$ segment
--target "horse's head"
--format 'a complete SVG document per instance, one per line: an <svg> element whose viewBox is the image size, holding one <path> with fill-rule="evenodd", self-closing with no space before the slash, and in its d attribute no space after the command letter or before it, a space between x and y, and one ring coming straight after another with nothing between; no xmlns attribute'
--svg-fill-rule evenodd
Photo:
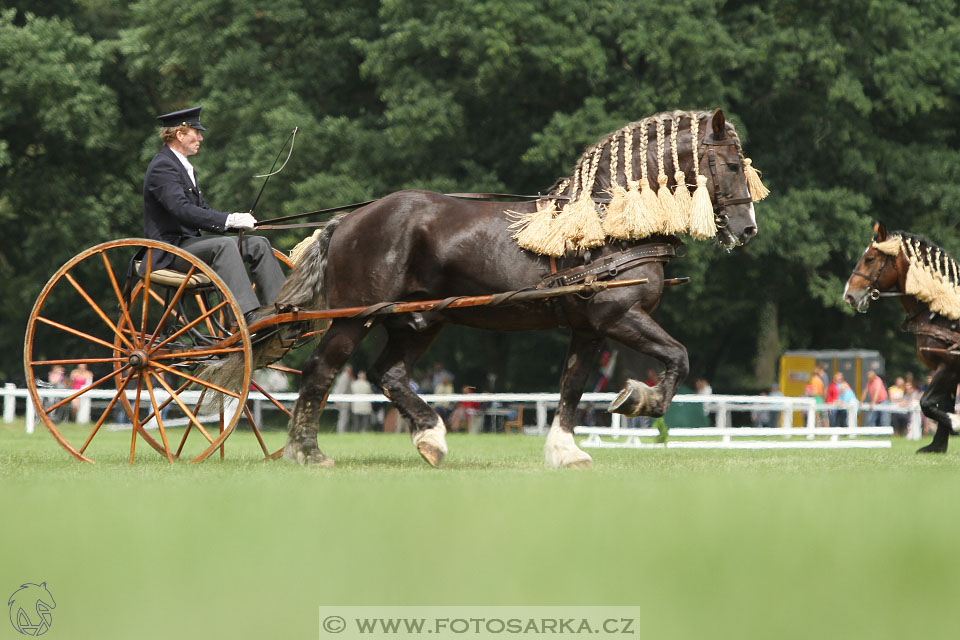
<svg viewBox="0 0 960 640"><path fill-rule="evenodd" d="M723 111L718 109L710 117L710 129L700 144L700 164L707 178L717 226L717 238L723 246L731 247L747 243L758 231L754 208L745 172L744 159L737 136L728 129Z"/></svg>
<svg viewBox="0 0 960 640"><path fill-rule="evenodd" d="M889 237L884 224L879 222L874 225L874 236L872 242L868 245L847 281L843 295L843 300L860 313L865 313L871 301L879 297L880 292L888 291L898 288L899 274L897 262L900 253L898 236Z"/></svg>

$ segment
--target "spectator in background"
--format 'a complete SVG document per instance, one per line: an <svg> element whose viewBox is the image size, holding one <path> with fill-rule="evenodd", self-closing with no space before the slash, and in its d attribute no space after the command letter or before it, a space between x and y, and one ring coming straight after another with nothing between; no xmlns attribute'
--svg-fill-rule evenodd
<svg viewBox="0 0 960 640"><path fill-rule="evenodd" d="M70 372L70 389L77 391L91 384L93 380L93 373L90 371L85 363L80 363ZM90 398L85 396L72 400L71 403L74 420L80 422L85 422L89 421L90 404Z"/></svg>
<svg viewBox="0 0 960 640"><path fill-rule="evenodd" d="M818 377L820 382L821 396L825 397L827 387L829 383L829 377L825 370L825 366L821 363L817 363L814 369L814 374Z"/></svg>
<svg viewBox="0 0 960 640"><path fill-rule="evenodd" d="M899 376L895 379L895 383L888 388L888 400L891 405L900 408L904 408L905 386L905 382L904 378ZM894 430L895 435L905 435L909 421L909 415L906 413L895 412L890 414L890 423Z"/></svg>
<svg viewBox="0 0 960 640"><path fill-rule="evenodd" d="M813 376L810 383L805 387L804 396L814 398L817 408L815 411L815 423L817 427L828 426L829 422L826 412L819 410L819 405L824 403L823 393L818 393L818 385L813 384L812 381L817 376Z"/></svg>
<svg viewBox="0 0 960 640"><path fill-rule="evenodd" d="M482 416L481 404L478 402L465 400L460 402L454 410L450 420L450 427L452 431L459 431L465 428L471 433L478 433ZM465 386L461 389L463 394L474 394L475 388L471 386Z"/></svg>
<svg viewBox="0 0 960 640"><path fill-rule="evenodd" d="M804 396L820 396L822 399L826 393L826 380L821 374L825 376L823 366L818 364L811 373L810 380L808 385L804 392Z"/></svg>
<svg viewBox="0 0 960 640"><path fill-rule="evenodd" d="M835 372L833 381L827 388L825 400L828 405L835 405L838 401L840 394L841 386L844 382L844 377L842 372ZM829 409L829 423L831 427L838 426L838 408L833 407Z"/></svg>
<svg viewBox="0 0 960 640"><path fill-rule="evenodd" d="M442 376L439 383L434 390L434 393L442 395L447 394L452 394L455 392L452 378L448 371L447 375ZM437 403L434 408L438 414L445 422L449 422L452 409L452 404L448 402Z"/></svg>
<svg viewBox="0 0 960 640"><path fill-rule="evenodd" d="M853 412L854 416L858 409L858 401L856 396L849 384L842 380L838 386L839 390L839 394L837 401L841 408L837 410L837 426L844 427L848 425L848 412Z"/></svg>
<svg viewBox="0 0 960 640"><path fill-rule="evenodd" d="M353 371L351 366L347 363L336 378L331 390L331 394L347 394L351 393L351 385L354 379ZM334 405L338 412L337 427L337 433L342 433L346 432L350 421L351 409L351 403L347 402L338 402Z"/></svg>
<svg viewBox="0 0 960 640"><path fill-rule="evenodd" d="M773 413L768 407L764 406L762 409L760 408L752 410L750 414L752 423L756 427L775 427ZM766 397L768 392L760 392L758 395L762 397Z"/></svg>
<svg viewBox="0 0 960 640"><path fill-rule="evenodd" d="M354 415L353 426L353 432L365 432L370 430L372 421L373 407L371 402L367 400L357 401L352 403L351 412ZM364 371L358 371L354 380L350 384L350 393L360 395L373 393L373 388L368 380Z"/></svg>
<svg viewBox="0 0 960 640"><path fill-rule="evenodd" d="M867 381L861 396L860 401L865 404L868 408L864 416L864 426L880 426L881 422L887 423L887 416L876 407L887 402L888 398L888 392L882 380L874 370L867 371Z"/></svg>

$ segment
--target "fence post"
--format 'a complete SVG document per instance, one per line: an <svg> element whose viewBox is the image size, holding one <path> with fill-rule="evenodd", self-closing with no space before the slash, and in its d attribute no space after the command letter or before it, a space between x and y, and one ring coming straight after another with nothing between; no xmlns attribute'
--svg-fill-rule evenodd
<svg viewBox="0 0 960 640"><path fill-rule="evenodd" d="M25 413L26 433L29 434L33 434L35 429L35 419L36 421L35 408L32 399L28 396L26 399L26 409Z"/></svg>
<svg viewBox="0 0 960 640"><path fill-rule="evenodd" d="M3 410L3 418L5 423L12 423L15 417L16 407L16 397L13 392L16 388L15 383L5 383L4 387L8 392L4 395Z"/></svg>
<svg viewBox="0 0 960 640"><path fill-rule="evenodd" d="M538 400L536 403L536 410L538 434L543 434L546 432L547 416L547 411L546 402L542 400Z"/></svg>

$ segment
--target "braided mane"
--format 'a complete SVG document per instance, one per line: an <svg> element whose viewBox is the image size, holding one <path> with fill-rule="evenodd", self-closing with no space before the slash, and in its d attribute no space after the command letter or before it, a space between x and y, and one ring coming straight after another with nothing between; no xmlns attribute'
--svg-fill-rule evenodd
<svg viewBox="0 0 960 640"><path fill-rule="evenodd" d="M605 136L586 149L577 161L571 174L558 180L548 195L566 195L574 199L582 195L587 186L591 195L603 198L608 197L610 188L615 185L626 188L645 177L651 189L657 186L657 176L649 175L644 158L648 149L656 148L656 142L650 145L650 139L657 135L651 128L660 122L665 128L665 135L675 140L690 134L694 119L699 126L710 119L711 111L665 111L631 123ZM658 157L664 161L669 157L671 170L667 171L669 187L676 185L676 154L665 156L662 142L657 150ZM594 181L591 185L583 177L588 177L591 165L595 160L597 164ZM739 137L732 123L726 122L726 132L739 141ZM698 126L699 131L706 131L703 127ZM637 177L634 172L641 173Z"/></svg>
<svg viewBox="0 0 960 640"><path fill-rule="evenodd" d="M561 179L538 203L537 211L530 213L507 212L514 216L514 237L521 247L542 255L561 256L603 245L608 239L636 240L660 234L688 234L695 239L713 238L717 233L713 205L706 187L707 179L700 171L698 149L714 114L706 111L668 111L628 124L584 150L569 176ZM737 133L732 124L725 123L726 134L734 141L742 161L748 188L755 202L769 194L749 158L744 158ZM694 184L690 184L682 164L692 169Z"/></svg>
<svg viewBox="0 0 960 640"><path fill-rule="evenodd" d="M930 310L953 320L960 320L960 265L940 247L924 237L902 231L894 231L886 241L872 244L878 250L889 255L897 255L902 251L909 265L906 277L905 292L928 304Z"/></svg>

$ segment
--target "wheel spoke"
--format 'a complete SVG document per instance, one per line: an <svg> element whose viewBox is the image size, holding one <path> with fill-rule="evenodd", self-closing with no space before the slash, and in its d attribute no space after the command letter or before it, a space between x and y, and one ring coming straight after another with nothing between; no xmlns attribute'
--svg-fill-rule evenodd
<svg viewBox="0 0 960 640"><path fill-rule="evenodd" d="M137 381L137 389L133 415L132 418L133 428L132 430L129 463L132 465L134 461L135 447L137 434L140 429L139 416L139 412L141 396L143 381L142 376L138 376Z"/></svg>
<svg viewBox="0 0 960 640"><path fill-rule="evenodd" d="M244 413L254 433L265 456L269 456L268 450L264 442L259 429L248 406L244 406Z"/></svg>
<svg viewBox="0 0 960 640"><path fill-rule="evenodd" d="M173 457L170 450L165 428L162 419L161 411L157 409L157 403L152 383L150 380L150 375L157 377L153 372L148 372L148 375L145 375L144 378L150 398L151 404L154 408L154 418L156 421L161 435L161 439L164 447L164 451L169 462L173 463Z"/></svg>
<svg viewBox="0 0 960 640"><path fill-rule="evenodd" d="M100 255L104 263L105 267L124 319L132 331L133 322L129 314L129 310L121 291L113 269L108 257L105 252L101 252Z"/></svg>
<svg viewBox="0 0 960 640"><path fill-rule="evenodd" d="M149 349L156 336L159 335L161 329L167 320L169 316L179 301L189 282L196 270L195 266L191 265L171 300L169 302L157 325L153 335L145 342L145 348Z"/></svg>
<svg viewBox="0 0 960 640"><path fill-rule="evenodd" d="M204 301L202 297L198 292L194 294L195 301L202 313L206 311L206 306ZM212 322L209 314L205 321L210 335L219 337L213 326Z"/></svg>
<svg viewBox="0 0 960 640"><path fill-rule="evenodd" d="M129 365L125 365L123 368L117 369L111 373L93 382L89 385L66 397L45 410L48 415L53 411L91 390L99 386L108 380L113 378L125 370L130 369Z"/></svg>
<svg viewBox="0 0 960 640"><path fill-rule="evenodd" d="M134 345L126 338L113 322L87 293L73 277L70 273L66 273L64 276L87 303L104 322L130 349L134 349Z"/></svg>
<svg viewBox="0 0 960 640"><path fill-rule="evenodd" d="M76 336L107 347L113 352L116 346L101 339L41 316L37 316L36 320L40 322L61 330Z"/></svg>
<svg viewBox="0 0 960 640"><path fill-rule="evenodd" d="M293 374L298 376L302 375L302 371L297 369L273 363L269 365L268 364L268 368L287 373Z"/></svg>
<svg viewBox="0 0 960 640"><path fill-rule="evenodd" d="M269 393L262 388L257 382L251 380L251 386L265 396L273 405L284 413L288 418L292 418L292 413L278 401Z"/></svg>
<svg viewBox="0 0 960 640"><path fill-rule="evenodd" d="M155 374L159 383L164 387L187 417L191 424L194 424L212 445L213 440L202 426L197 415L187 407L179 397L166 382L162 377ZM183 443L182 441L180 447L177 452L177 456L182 449ZM186 437L186 432L184 435L184 442ZM200 405L198 402L198 409Z"/></svg>
<svg viewBox="0 0 960 640"><path fill-rule="evenodd" d="M147 292L152 293L151 285L152 265L152 248L148 248L145 258L146 264L143 280L144 286L144 293L142 305L141 334L145 334L146 330L146 324L148 315L149 299Z"/></svg>
<svg viewBox="0 0 960 640"><path fill-rule="evenodd" d="M90 364L97 363L123 362L127 361L127 357L115 357L113 358L78 358L70 359L48 360L32 360L28 363L32 366L76 364L85 363Z"/></svg>
<svg viewBox="0 0 960 640"><path fill-rule="evenodd" d="M153 362L152 364L157 367L164 370L203 386L238 399L240 397L239 393L231 391L197 377L164 365L158 362Z"/></svg>
<svg viewBox="0 0 960 640"><path fill-rule="evenodd" d="M121 382L117 393L112 399L92 430L79 450L82 455L120 398L125 392L126 387L131 377L127 377Z"/></svg>
<svg viewBox="0 0 960 640"><path fill-rule="evenodd" d="M145 421L148 421L155 415L156 411L161 411L174 401L172 394L171 396L152 411L145 417ZM176 390L175 394L178 395L188 387L190 383L189 380L183 384Z"/></svg>
<svg viewBox="0 0 960 640"><path fill-rule="evenodd" d="M212 309L199 316L167 338L153 347L148 353L152 355L156 351L171 341L175 339L201 322L205 320L211 315L228 304L228 302L224 301Z"/></svg>

